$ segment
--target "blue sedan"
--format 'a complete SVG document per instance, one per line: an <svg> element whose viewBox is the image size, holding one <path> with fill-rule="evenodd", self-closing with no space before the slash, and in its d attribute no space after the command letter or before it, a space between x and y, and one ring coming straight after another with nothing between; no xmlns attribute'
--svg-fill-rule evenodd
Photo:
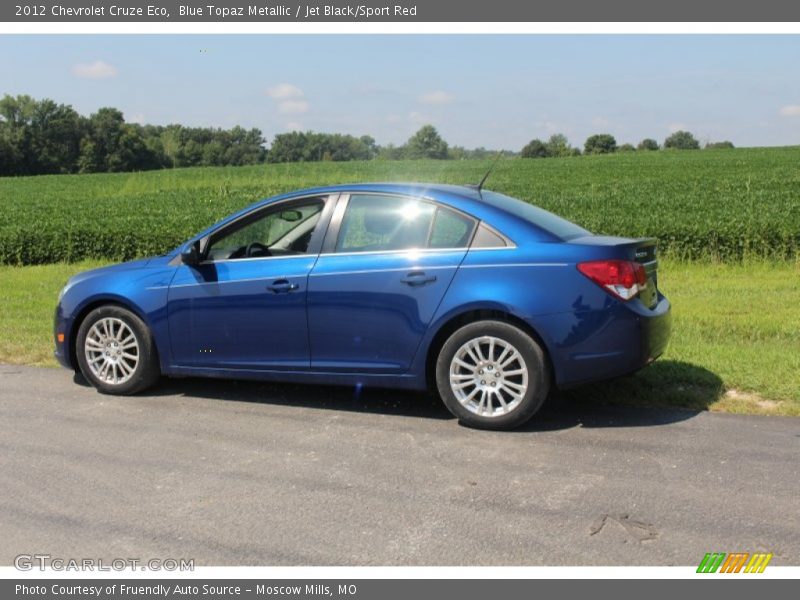
<svg viewBox="0 0 800 600"><path fill-rule="evenodd" d="M55 316L55 355L63 366L80 371L102 393L133 394L153 385L162 376L200 376L436 390L449 410L466 426L506 429L521 425L537 412L553 387L563 388L633 373L663 353L670 333L670 304L658 288L655 240L599 236L540 208L504 195L472 187L413 184L359 184L310 189L267 199L221 221L166 255L88 271L72 277L61 292Z"/></svg>

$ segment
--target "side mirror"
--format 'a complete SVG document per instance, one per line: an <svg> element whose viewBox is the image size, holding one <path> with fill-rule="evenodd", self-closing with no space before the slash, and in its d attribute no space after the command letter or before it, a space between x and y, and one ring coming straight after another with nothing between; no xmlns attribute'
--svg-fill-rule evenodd
<svg viewBox="0 0 800 600"><path fill-rule="evenodd" d="M292 222L298 221L302 219L302 213L298 210L293 210L289 209L281 212L279 216L283 221Z"/></svg>
<svg viewBox="0 0 800 600"><path fill-rule="evenodd" d="M196 266L202 261L201 241L197 240L182 250L181 255L181 259L182 263L191 266Z"/></svg>

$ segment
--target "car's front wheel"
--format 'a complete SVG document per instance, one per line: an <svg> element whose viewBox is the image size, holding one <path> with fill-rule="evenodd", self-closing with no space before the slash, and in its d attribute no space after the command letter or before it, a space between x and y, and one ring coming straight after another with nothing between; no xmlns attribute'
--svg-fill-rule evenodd
<svg viewBox="0 0 800 600"><path fill-rule="evenodd" d="M550 376L543 350L533 338L515 326L499 321L480 321L463 326L453 333L441 348L436 365L436 381L439 392L447 408L465 425L488 429L509 429L517 427L528 421L539 409L547 397L550 387Z"/></svg>
<svg viewBox="0 0 800 600"><path fill-rule="evenodd" d="M125 395L137 393L154 384L160 376L160 372L156 350L150 333L145 323L136 315L127 309L114 305L98 307L89 313L79 327L76 345L77 360L81 371L85 378L102 393Z"/></svg>

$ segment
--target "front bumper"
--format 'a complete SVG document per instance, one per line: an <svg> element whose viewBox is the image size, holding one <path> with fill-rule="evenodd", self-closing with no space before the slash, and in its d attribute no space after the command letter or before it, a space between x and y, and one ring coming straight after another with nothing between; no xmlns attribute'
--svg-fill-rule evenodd
<svg viewBox="0 0 800 600"><path fill-rule="evenodd" d="M64 319L60 304L56 308L54 316L54 325L53 338L55 346L54 352L54 356L61 366L68 369L75 370L70 344L70 320ZM61 341L59 335L64 336Z"/></svg>

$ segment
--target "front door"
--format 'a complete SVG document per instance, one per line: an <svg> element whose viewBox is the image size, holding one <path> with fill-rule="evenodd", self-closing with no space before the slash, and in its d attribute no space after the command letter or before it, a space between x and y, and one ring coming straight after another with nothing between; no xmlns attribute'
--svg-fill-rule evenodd
<svg viewBox="0 0 800 600"><path fill-rule="evenodd" d="M312 198L278 204L245 216L211 236L205 260L198 266L180 265L170 286L168 313L173 360L178 366L230 369L308 370L310 359L306 310L307 277L318 255L325 198Z"/></svg>

